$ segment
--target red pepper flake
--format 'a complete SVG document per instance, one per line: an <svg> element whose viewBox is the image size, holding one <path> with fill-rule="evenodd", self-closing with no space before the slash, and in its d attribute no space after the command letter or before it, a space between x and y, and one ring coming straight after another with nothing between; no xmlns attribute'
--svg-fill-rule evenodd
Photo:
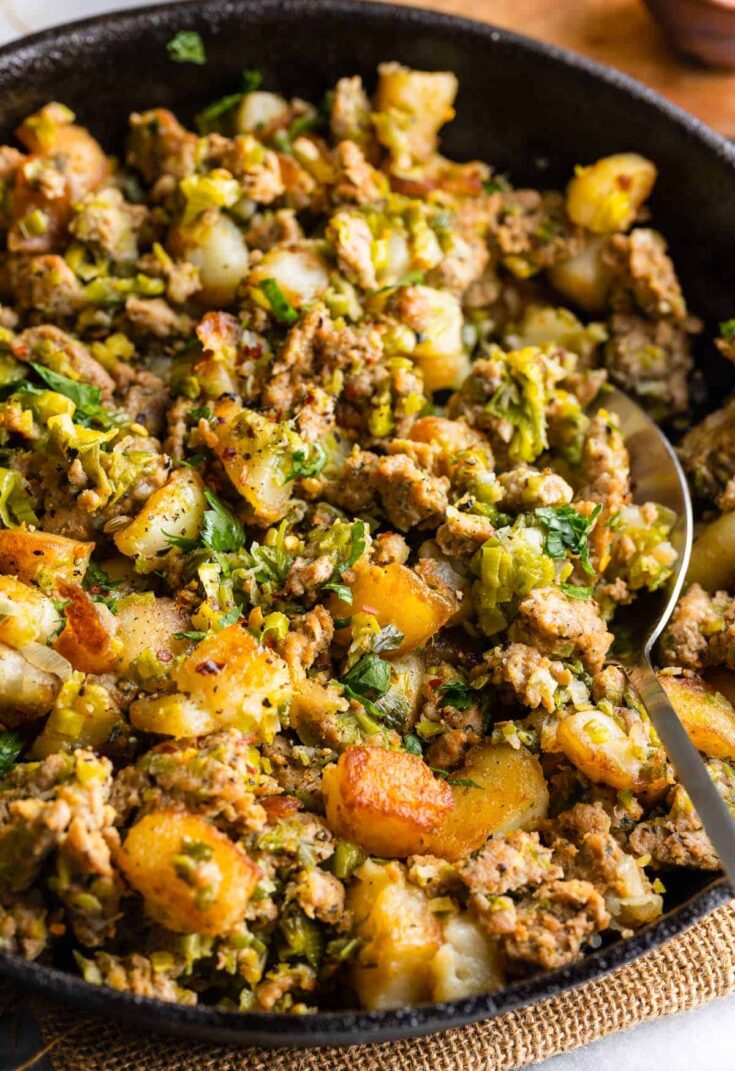
<svg viewBox="0 0 735 1071"><path fill-rule="evenodd" d="M223 450L222 454L223 460L232 460L236 455L236 451L233 447L228 447Z"/></svg>
<svg viewBox="0 0 735 1071"><path fill-rule="evenodd" d="M432 688L437 688L444 683L443 678L432 678L429 683Z"/></svg>
<svg viewBox="0 0 735 1071"><path fill-rule="evenodd" d="M217 675L224 667L224 663L218 663L211 659L207 659L195 667L196 672L202 675Z"/></svg>
<svg viewBox="0 0 735 1071"><path fill-rule="evenodd" d="M172 661L173 657L172 653L167 650L161 650L157 652L157 659L163 663L167 663Z"/></svg>

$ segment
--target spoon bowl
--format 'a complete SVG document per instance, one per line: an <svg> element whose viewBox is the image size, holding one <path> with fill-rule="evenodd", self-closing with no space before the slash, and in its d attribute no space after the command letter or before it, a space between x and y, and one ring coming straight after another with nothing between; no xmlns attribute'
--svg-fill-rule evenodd
<svg viewBox="0 0 735 1071"><path fill-rule="evenodd" d="M659 591L639 598L626 618L626 645L617 656L642 702L676 771L678 778L688 793L731 884L735 888L735 822L712 780L700 755L691 742L653 667L654 648L675 607L686 578L693 538L693 515L688 483L674 450L661 430L633 400L616 389L604 395L602 405L617 417L631 458L631 479L634 501L638 504L654 502L673 510L677 518L670 537L678 558L668 580Z"/></svg>

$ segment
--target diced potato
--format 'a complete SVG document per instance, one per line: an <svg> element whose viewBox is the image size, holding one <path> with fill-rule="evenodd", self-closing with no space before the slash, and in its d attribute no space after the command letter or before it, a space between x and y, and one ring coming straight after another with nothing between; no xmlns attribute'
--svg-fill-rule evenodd
<svg viewBox="0 0 735 1071"><path fill-rule="evenodd" d="M14 727L22 723L46 715L53 705L61 685L61 680L53 674L35 667L17 651L0 643L0 721L7 726Z"/></svg>
<svg viewBox="0 0 735 1071"><path fill-rule="evenodd" d="M426 839L424 850L450 860L459 859L482 846L490 835L508 833L514 829L531 826L546 815L549 799L547 786L540 764L534 755L524 747L516 749L508 744L481 743L468 752L464 766L451 776L453 780L473 781L478 787L451 785L454 805L434 834Z"/></svg>
<svg viewBox="0 0 735 1071"><path fill-rule="evenodd" d="M63 684L42 731L33 744L31 755L33 759L42 759L54 753L86 747L98 750L107 742L114 728L122 723L120 711L105 687L84 678L80 673L76 673Z"/></svg>
<svg viewBox="0 0 735 1071"><path fill-rule="evenodd" d="M215 210L210 210L191 226L178 228L169 235L171 250L198 268L201 289L196 292L196 300L210 307L223 307L232 305L235 301L239 285L245 278L249 269L249 253L241 230L230 216Z"/></svg>
<svg viewBox="0 0 735 1071"><path fill-rule="evenodd" d="M646 752L640 741L623 729L612 716L598 710L584 710L562 719L557 732L557 743L570 762L595 783L603 783L623 792L629 790L653 798L666 784L663 776L655 781L646 776Z"/></svg>
<svg viewBox="0 0 735 1071"><path fill-rule="evenodd" d="M89 542L83 542L40 531L30 531L24 528L0 529L0 572L14 575L25 583L34 582L46 589L53 587L59 578L79 584L85 573L95 544Z"/></svg>
<svg viewBox="0 0 735 1071"><path fill-rule="evenodd" d="M59 614L51 600L37 590L11 576L0 576L0 642L16 648L21 648L32 642L43 642L56 631L61 622Z"/></svg>
<svg viewBox="0 0 735 1071"><path fill-rule="evenodd" d="M187 641L174 639L174 634L191 628L189 616L174 600L169 598L133 595L121 602L116 615L117 625L117 638L122 643L117 668L120 673L126 674L135 659L149 651L166 663L186 649Z"/></svg>
<svg viewBox="0 0 735 1071"><path fill-rule="evenodd" d="M422 371L427 391L459 387L470 371L470 361L462 346L462 331L463 319L459 299L451 292L420 285L414 285L399 288L389 303L388 309L416 335L416 343L410 355Z"/></svg>
<svg viewBox="0 0 735 1071"><path fill-rule="evenodd" d="M142 509L128 526L114 534L114 542L121 553L136 559L136 566L141 573L156 568L160 565L162 555L172 549L166 535L197 539L201 530L206 504L202 479L194 469L182 468L174 471L168 482L152 494Z"/></svg>
<svg viewBox="0 0 735 1071"><path fill-rule="evenodd" d="M140 698L132 703L129 712L131 724L142 731L165 736L170 736L176 739L203 736L215 731L220 727L215 717L189 698L180 693L150 698Z"/></svg>
<svg viewBox="0 0 735 1071"><path fill-rule="evenodd" d="M438 130L455 115L453 105L458 87L457 77L452 72L428 72L412 70L394 62L379 64L378 83L374 104L376 114L374 118L378 139L391 150L394 162L401 167L410 166L411 162L424 162L436 151Z"/></svg>
<svg viewBox="0 0 735 1071"><path fill-rule="evenodd" d="M279 246L265 254L249 274L248 282L251 287L259 288L261 283L268 279L274 279L286 299L296 308L323 295L329 284L327 264L315 249L308 247L298 247L286 248Z"/></svg>
<svg viewBox="0 0 735 1071"><path fill-rule="evenodd" d="M271 126L280 124L288 119L290 112L288 102L282 97L273 93L262 91L255 91L245 95L236 110L234 120L236 134L255 133L261 134Z"/></svg>
<svg viewBox="0 0 735 1071"><path fill-rule="evenodd" d="M310 746L322 746L325 742L325 735L339 712L348 710L348 703L346 699L313 680L305 678L294 682L293 698L289 710L289 724L296 732L303 743Z"/></svg>
<svg viewBox="0 0 735 1071"><path fill-rule="evenodd" d="M567 212L573 222L596 233L605 233L627 230L633 223L641 206L650 195L657 177L656 167L651 161L636 153L621 153L602 158L588 167L579 167L567 188Z"/></svg>
<svg viewBox="0 0 735 1071"><path fill-rule="evenodd" d="M451 618L456 608L446 599L426 585L418 575L406 566L394 562L384 566L373 565L357 571L349 586L353 596L351 605L335 597L330 603L330 609L334 618L338 619L362 612L373 614L381 626L394 625L403 633L404 639L395 652L391 652L392 657L404 654L422 646Z"/></svg>
<svg viewBox="0 0 735 1071"><path fill-rule="evenodd" d="M548 276L552 284L563 296L588 313L595 314L605 311L609 292L613 277L611 268L605 263L604 254L607 244L607 238L589 235L585 239L583 247L580 252L568 259L558 262L549 269Z"/></svg>
<svg viewBox="0 0 735 1071"><path fill-rule="evenodd" d="M420 890L407 882L403 868L396 862L382 865L368 859L355 873L356 880L350 886L347 903L355 921L356 933L363 943L352 968L352 979L361 1005L370 1011L414 1005L431 999L433 980L430 965L440 948L442 936L440 923L430 910L427 898Z"/></svg>
<svg viewBox="0 0 735 1071"><path fill-rule="evenodd" d="M351 746L342 753L337 763L324 769L323 788L327 818L331 828L338 836L356 843L369 853L388 858L405 857L419 850L427 835L440 824L453 806L452 791L446 783L436 778L421 757L406 752L377 747Z"/></svg>
<svg viewBox="0 0 735 1071"><path fill-rule="evenodd" d="M730 590L735 584L735 512L727 512L705 526L694 542L687 575L687 583L698 583L708 592L713 593L719 590Z"/></svg>
<svg viewBox="0 0 735 1071"><path fill-rule="evenodd" d="M76 585L63 582L59 586L59 593L65 601L66 626L54 642L54 649L70 662L75 669L85 673L101 674L113 670L123 646L115 635L117 628L116 619L106 606L94 602L88 593Z"/></svg>
<svg viewBox="0 0 735 1071"><path fill-rule="evenodd" d="M435 1001L450 1001L494 991L502 987L505 982L502 954L498 943L486 933L475 918L468 911L461 914L450 915L443 924L443 942L429 965L432 987L431 999Z"/></svg>
<svg viewBox="0 0 735 1071"><path fill-rule="evenodd" d="M293 481L288 479L292 466L294 452L306 449L304 442L285 424L278 424L251 410L246 410L229 400L223 400L214 406L215 418L207 441L222 463L235 488L246 501L252 523L264 526L277 522L285 515L293 489Z"/></svg>
<svg viewBox="0 0 735 1071"><path fill-rule="evenodd" d="M659 680L694 745L708 757L735 760L735 710L728 699L713 687L699 677L677 677L661 673Z"/></svg>
<svg viewBox="0 0 735 1071"><path fill-rule="evenodd" d="M173 679L181 694L139 700L131 706L131 719L138 727L175 736L201 735L219 728L231 727L256 734L259 740L271 740L280 727L279 712L288 705L291 694L291 681L287 665L275 652L259 645L253 637L239 625L232 625L206 636L174 671Z"/></svg>
<svg viewBox="0 0 735 1071"><path fill-rule="evenodd" d="M166 929L179 933L196 933L216 936L228 933L242 921L245 909L259 877L258 868L245 852L203 818L189 813L166 810L146 815L130 829L117 856L117 862L131 886L142 895L147 915Z"/></svg>

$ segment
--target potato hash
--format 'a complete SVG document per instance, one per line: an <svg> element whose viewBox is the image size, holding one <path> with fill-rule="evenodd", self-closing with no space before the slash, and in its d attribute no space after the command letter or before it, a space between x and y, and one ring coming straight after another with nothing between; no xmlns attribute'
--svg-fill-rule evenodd
<svg viewBox="0 0 735 1071"><path fill-rule="evenodd" d="M561 967L661 915L670 868L718 869L712 848L612 650L619 610L666 582L677 558L669 538L676 517L658 503L632 504L627 446L604 398L613 382L684 434L679 447L704 517L690 583L663 641L661 678L725 800L735 802L735 713L730 703L735 650L735 401L686 431L691 339L702 327L688 312L664 238L648 224L655 163L625 152L577 168L564 193L517 187L482 161L458 163L438 154L438 131L454 115L455 75L381 64L372 98L358 77L343 77L319 106L262 89L257 72L245 71L241 89L203 109L192 130L162 107L131 115L124 153L113 159L63 103L49 103L27 118L0 153L0 296L0 948L79 971L88 982L159 999L238 1010L384 1009L487 992L535 972ZM205 62L202 40L190 32L170 42L172 60ZM722 325L721 352L735 359L735 321Z"/></svg>

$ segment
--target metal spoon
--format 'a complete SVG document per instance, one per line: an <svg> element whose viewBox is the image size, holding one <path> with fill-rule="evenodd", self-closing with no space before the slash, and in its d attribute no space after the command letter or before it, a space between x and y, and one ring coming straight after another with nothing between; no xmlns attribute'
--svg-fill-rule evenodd
<svg viewBox="0 0 735 1071"><path fill-rule="evenodd" d="M614 390L602 396L601 405L617 416L631 459L631 470L634 499L637 503L654 502L673 509L678 518L670 538L678 554L675 569L667 584L654 595L637 600L630 620L631 640L628 653L619 659L644 705L682 784L690 797L731 885L735 886L735 822L658 679L652 665L652 652L674 609L686 576L692 545L693 524L691 500L687 482L675 452L659 428L636 403L620 391Z"/></svg>

